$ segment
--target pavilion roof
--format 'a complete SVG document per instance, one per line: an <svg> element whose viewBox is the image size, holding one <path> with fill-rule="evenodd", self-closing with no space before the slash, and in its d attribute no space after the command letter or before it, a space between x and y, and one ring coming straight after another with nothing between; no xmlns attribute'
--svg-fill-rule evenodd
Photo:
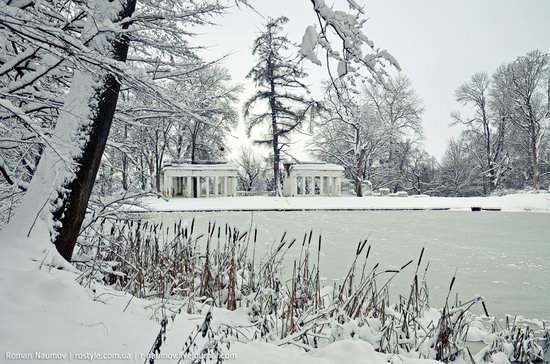
<svg viewBox="0 0 550 364"><path fill-rule="evenodd" d="M292 171L344 171L344 167L336 164L325 163L319 162L315 162L311 163L299 163L293 164L288 168Z"/></svg>
<svg viewBox="0 0 550 364"><path fill-rule="evenodd" d="M161 168L164 170L181 170L204 171L213 171L217 170L230 171L238 171L238 167L236 164L230 163L203 164L176 163L168 163Z"/></svg>

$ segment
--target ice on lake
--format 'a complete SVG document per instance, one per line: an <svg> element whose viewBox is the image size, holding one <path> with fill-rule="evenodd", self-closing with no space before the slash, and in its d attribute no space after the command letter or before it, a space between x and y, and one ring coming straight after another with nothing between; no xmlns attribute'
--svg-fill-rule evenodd
<svg viewBox="0 0 550 364"><path fill-rule="evenodd" d="M426 249L423 261L429 260L428 280L430 291L430 303L435 307L442 307L452 276L457 272L455 288L463 302L479 294L485 297L489 313L501 317L506 314L550 320L550 214L540 213L443 211L303 211L285 212L252 212L230 212L160 213L158 218L169 224L175 220L196 218L197 232L205 232L209 222L236 225L242 230L248 230L252 220L258 231L258 257L267 251L287 230L287 236L295 238L301 243L303 236L313 228L315 237L322 232L321 274L329 285L345 276L352 260L359 240L369 237L369 242L372 246L370 266L379 261L382 268L397 268L412 258L417 260L423 245ZM407 294L415 265L411 265L406 272L393 282L391 290L394 301L398 294ZM295 244L286 261L289 268L298 256L300 244Z"/></svg>

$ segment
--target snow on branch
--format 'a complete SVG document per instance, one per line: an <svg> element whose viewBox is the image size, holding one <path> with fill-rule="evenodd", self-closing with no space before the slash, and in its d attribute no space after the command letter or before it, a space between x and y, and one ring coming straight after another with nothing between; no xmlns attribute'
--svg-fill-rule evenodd
<svg viewBox="0 0 550 364"><path fill-rule="evenodd" d="M351 73L364 75L359 70L366 70L365 76L377 83L384 84L388 75L385 66L390 65L400 71L399 62L386 50L375 47L374 42L361 30L367 19L363 8L355 0L347 0L350 11L335 10L332 6L327 5L324 0L310 0L318 19L319 31L312 24L306 28L301 45L301 54L315 64L322 65L316 50L320 47L326 52L326 65L330 74L330 59L337 62L337 74L339 78ZM336 42L340 44L341 52L336 49Z"/></svg>

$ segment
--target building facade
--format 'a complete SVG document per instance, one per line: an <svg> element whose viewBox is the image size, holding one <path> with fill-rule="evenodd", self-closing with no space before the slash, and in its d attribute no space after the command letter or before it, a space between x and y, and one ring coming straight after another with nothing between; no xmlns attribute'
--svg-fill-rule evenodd
<svg viewBox="0 0 550 364"><path fill-rule="evenodd" d="M286 162L284 165L285 176L283 189L284 195L292 197L297 196L341 196L341 185L344 168L339 165L320 162Z"/></svg>
<svg viewBox="0 0 550 364"><path fill-rule="evenodd" d="M220 163L204 164L176 163L168 163L163 166L161 174L161 192L166 197L186 197L190 198L207 197L224 197L237 196L238 168L235 164L218 162Z"/></svg>

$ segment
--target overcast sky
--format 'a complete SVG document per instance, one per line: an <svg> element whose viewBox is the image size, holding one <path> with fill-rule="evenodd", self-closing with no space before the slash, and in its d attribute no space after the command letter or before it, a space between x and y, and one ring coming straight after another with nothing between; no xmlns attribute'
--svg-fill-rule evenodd
<svg viewBox="0 0 550 364"><path fill-rule="evenodd" d="M474 73L480 71L492 72L500 65L537 48L550 53L550 0L356 0L364 5L369 19L364 30L377 46L389 50L398 60L402 68L402 73L411 79L414 87L426 106L423 119L425 148L438 158L443 154L448 139L460 133L458 127L449 127L449 113L460 108L453 98L453 91ZM235 9L217 20L218 25L201 29L201 43L210 46L205 55L210 57L233 53L222 63L229 70L235 82L242 83L245 87L242 100L250 95L254 87L245 77L255 61L251 53L252 42L265 20L251 9ZM310 0L250 0L256 11L266 17L287 16L290 20L286 27L287 34L291 41L300 43L305 27L316 22ZM309 77L308 81L315 95L320 95L320 81L326 77L326 69L308 64ZM242 126L229 141L233 149L246 142ZM348 9L343 0L335 0L339 9ZM300 156L304 141L294 147L296 153Z"/></svg>

